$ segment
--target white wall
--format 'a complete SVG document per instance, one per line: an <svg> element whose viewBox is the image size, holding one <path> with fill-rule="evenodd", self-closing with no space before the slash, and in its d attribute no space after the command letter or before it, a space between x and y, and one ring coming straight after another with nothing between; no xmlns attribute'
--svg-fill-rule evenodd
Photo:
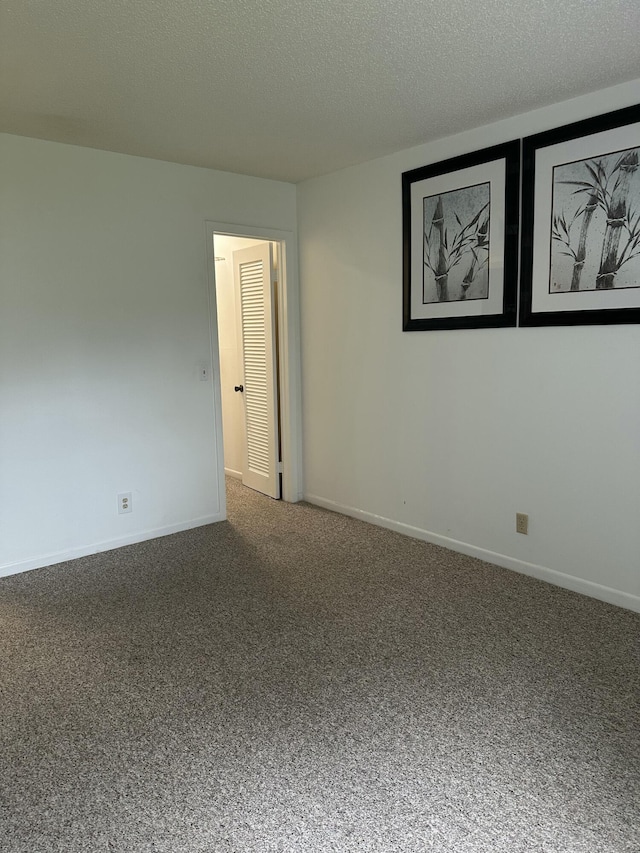
<svg viewBox="0 0 640 853"><path fill-rule="evenodd" d="M207 522L221 517L212 381L199 382L198 364L210 361L210 348L205 219L295 231L295 189L293 185L0 134L0 575ZM133 513L117 515L116 494L125 491L133 492Z"/></svg>
<svg viewBox="0 0 640 853"><path fill-rule="evenodd" d="M402 171L637 102L640 85L638 81L383 158L298 185L302 329L305 496L309 499L635 609L640 609L640 327L633 325L402 333L401 175ZM515 534L515 511L530 513L530 535Z"/></svg>
<svg viewBox="0 0 640 853"><path fill-rule="evenodd" d="M224 447L224 467L227 472L236 476L241 475L243 466L243 451L242 444L244 439L243 416L243 397L234 391L234 386L242 382L243 378L238 355L237 324L236 312L237 308L233 264L233 252L241 249L250 247L262 241L221 235L214 238L215 253L220 259L215 264L218 330Z"/></svg>

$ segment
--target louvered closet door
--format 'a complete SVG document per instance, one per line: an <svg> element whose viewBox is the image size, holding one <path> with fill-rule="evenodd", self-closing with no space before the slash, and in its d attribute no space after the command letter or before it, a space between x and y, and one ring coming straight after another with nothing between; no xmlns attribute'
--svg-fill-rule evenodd
<svg viewBox="0 0 640 853"><path fill-rule="evenodd" d="M240 304L238 312L241 369L243 373L243 390L245 428L243 483L274 498L280 498L277 377L276 360L276 336L274 286L272 275L272 258L271 243L264 243L233 253L236 288Z"/></svg>

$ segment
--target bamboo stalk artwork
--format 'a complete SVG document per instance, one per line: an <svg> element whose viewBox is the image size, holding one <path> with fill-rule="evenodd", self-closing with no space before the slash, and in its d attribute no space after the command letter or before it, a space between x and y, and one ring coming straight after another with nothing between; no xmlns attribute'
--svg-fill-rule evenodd
<svg viewBox="0 0 640 853"><path fill-rule="evenodd" d="M554 167L551 242L550 292L577 291L640 287L640 207L639 148L633 148Z"/></svg>
<svg viewBox="0 0 640 853"><path fill-rule="evenodd" d="M487 213L477 230L475 248L470 247L472 257L469 268L462 282L462 293L460 298L463 300L467 298L467 293L477 274L482 268L488 264L488 244L489 214ZM480 258L480 253L484 251L487 253L483 259Z"/></svg>
<svg viewBox="0 0 640 853"><path fill-rule="evenodd" d="M638 170L638 149L624 153L613 170L618 173L607 207L607 215L605 235L602 252L600 269L596 281L596 289L608 289L613 287L616 274L624 262L618 252L623 226L629 231L628 204L628 199L632 174ZM634 235L630 232L631 236L635 236L637 244L639 235ZM640 281L635 285L640 286Z"/></svg>
<svg viewBox="0 0 640 853"><path fill-rule="evenodd" d="M442 197L439 196L437 202L431 225L436 232L438 240L438 247L437 254L438 258L436 268L432 270L435 277L436 292L438 301L449 301L448 284L448 274L451 267L448 261L447 252L447 235L444 226L444 215ZM425 233L425 257L429 259L429 238L430 234Z"/></svg>
<svg viewBox="0 0 640 853"><path fill-rule="evenodd" d="M488 273L490 213L490 184L484 183L423 198L423 304L488 298L489 281Z"/></svg>

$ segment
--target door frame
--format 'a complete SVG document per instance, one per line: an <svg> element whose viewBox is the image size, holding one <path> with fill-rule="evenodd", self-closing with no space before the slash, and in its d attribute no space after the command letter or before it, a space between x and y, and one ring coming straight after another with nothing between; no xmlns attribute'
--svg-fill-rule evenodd
<svg viewBox="0 0 640 853"><path fill-rule="evenodd" d="M302 472L301 418L300 322L297 247L294 232L251 225L225 223L205 220L207 281L211 354L213 376L215 423L220 426L215 433L220 505L226 518L226 498L224 484L224 453L222 429L222 412L214 250L214 235L266 240L278 243L278 273L279 285L278 314L279 336L278 340L282 466L282 498L288 502L297 502L303 497Z"/></svg>

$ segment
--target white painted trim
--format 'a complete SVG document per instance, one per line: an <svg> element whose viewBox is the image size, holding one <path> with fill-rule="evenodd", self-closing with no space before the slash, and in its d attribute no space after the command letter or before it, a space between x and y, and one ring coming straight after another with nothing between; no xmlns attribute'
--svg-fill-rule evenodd
<svg viewBox="0 0 640 853"><path fill-rule="evenodd" d="M281 438L283 459L282 496L285 501L296 502L302 498L302 427L300 318L297 246L294 232L251 225L216 222L207 220L205 224L207 248L208 285L210 308L213 312L211 321L212 351L212 363L215 367L216 392L220 400L219 366L217 320L215 309L215 267L213 259L213 234L268 240L279 243L279 278L285 285L280 291L281 297L278 301L280 336L279 344L280 366ZM223 455L222 429L217 431L218 453ZM218 414L221 422L221 402Z"/></svg>
<svg viewBox="0 0 640 853"><path fill-rule="evenodd" d="M126 536L47 555L21 562L0 566L0 577L3 577L76 559L87 556L158 538L225 520L223 513L218 513L162 527L143 531Z"/></svg>
<svg viewBox="0 0 640 853"><path fill-rule="evenodd" d="M545 581L551 584L595 598L640 613L640 597L581 578L494 552L410 525L352 507L343 505L314 494L306 494L303 500L320 507L339 513L436 545Z"/></svg>
<svg viewBox="0 0 640 853"><path fill-rule="evenodd" d="M208 307L209 341L210 350L212 387L212 398L215 444L218 507L222 518L226 520L226 492L223 473L224 469L224 459L222 407L222 397L220 375L220 360L217 315L217 297L215 279L215 267L213 233L209 228L209 223L204 222L206 250L205 259L205 277L207 293Z"/></svg>
<svg viewBox="0 0 640 853"><path fill-rule="evenodd" d="M299 293L297 242L292 237L281 242L278 260L280 281L285 283L285 288L280 287L279 294L285 297L278 300L279 328L285 330L285 334L279 335L280 361L281 438L282 456L282 479L283 499L290 502L301 500L303 493L302 441L301 354Z"/></svg>
<svg viewBox="0 0 640 853"><path fill-rule="evenodd" d="M242 472L229 468L225 467L224 472L225 470L225 475L231 477L235 479L242 480Z"/></svg>

